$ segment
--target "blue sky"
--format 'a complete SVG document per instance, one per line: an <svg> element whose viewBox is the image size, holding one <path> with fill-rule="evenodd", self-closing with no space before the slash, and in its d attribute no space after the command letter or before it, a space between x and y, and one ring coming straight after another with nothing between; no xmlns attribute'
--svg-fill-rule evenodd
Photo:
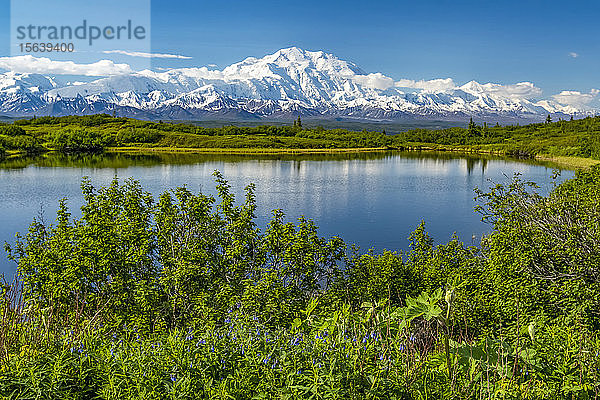
<svg viewBox="0 0 600 400"><path fill-rule="evenodd" d="M340 1L311 0L300 2L264 1L154 1L152 5L152 52L186 55L192 59L153 59L153 67L185 67L215 64L220 68L250 56L260 57L284 47L296 46L310 50L323 50L355 63L368 72L380 72L395 79L405 78L418 80L450 77L459 84L471 80L507 84L525 81L532 81L548 96L563 90L589 91L600 86L598 70L600 65L600 29L597 22L600 15L600 2L514 1L493 2L483 1ZM9 0L0 0L0 56L9 56ZM123 62L118 56L98 55Z"/></svg>

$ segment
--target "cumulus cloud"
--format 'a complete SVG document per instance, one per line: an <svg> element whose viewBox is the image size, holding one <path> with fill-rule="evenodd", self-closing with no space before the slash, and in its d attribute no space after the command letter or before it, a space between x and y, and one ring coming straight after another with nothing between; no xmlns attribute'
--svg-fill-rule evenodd
<svg viewBox="0 0 600 400"><path fill-rule="evenodd" d="M571 52L567 55L569 55L569 57L575 58L579 57L579 54L575 52Z"/></svg>
<svg viewBox="0 0 600 400"><path fill-rule="evenodd" d="M425 80L420 80L418 81L406 79L400 79L399 81L395 82L395 86L398 87L420 89L427 91L441 91L455 89L456 86L452 78L440 78L439 79Z"/></svg>
<svg viewBox="0 0 600 400"><path fill-rule="evenodd" d="M125 55L133 57L150 58L176 59L192 59L192 57L181 55L172 54L156 53L134 52L130 51L118 50L108 50L101 53L108 54L118 54Z"/></svg>
<svg viewBox="0 0 600 400"><path fill-rule="evenodd" d="M385 90L389 88L394 86L394 80L380 73L372 73L367 75L357 75L353 76L353 80L357 83L363 86L367 87L381 90Z"/></svg>
<svg viewBox="0 0 600 400"><path fill-rule="evenodd" d="M145 76L165 81L169 80L172 75L181 75L195 79L218 80L223 80L227 81L230 80L243 79L245 76L237 75L229 75L219 70L210 70L206 67L201 67L197 68L182 68L174 69L156 68L165 72L156 72L148 70L140 71L139 73Z"/></svg>
<svg viewBox="0 0 600 400"><path fill-rule="evenodd" d="M217 66L217 64L208 64L207 66L211 68L216 68Z"/></svg>
<svg viewBox="0 0 600 400"><path fill-rule="evenodd" d="M43 57L34 57L30 55L22 55L24 56L6 57L0 57L0 68L14 72L23 73L33 73L59 75L103 76L110 76L126 74L133 72L131 68L128 64L116 64L110 60L101 60L94 63L86 64L78 64L72 61L58 61Z"/></svg>
<svg viewBox="0 0 600 400"><path fill-rule="evenodd" d="M600 92L600 90L596 89L592 89L589 93L582 93L579 91L563 91L558 94L551 96L554 100L561 104L568 105L575 107L585 107L597 97Z"/></svg>
<svg viewBox="0 0 600 400"><path fill-rule="evenodd" d="M483 93L503 97L517 100L522 99L533 99L542 95L542 90L530 82L522 82L514 84L504 85L492 83L480 84L471 82L463 86L472 90L474 89Z"/></svg>

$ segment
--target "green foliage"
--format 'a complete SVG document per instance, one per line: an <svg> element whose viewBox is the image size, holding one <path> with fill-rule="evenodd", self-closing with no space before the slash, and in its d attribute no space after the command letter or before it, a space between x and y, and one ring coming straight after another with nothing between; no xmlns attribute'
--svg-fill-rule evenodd
<svg viewBox="0 0 600 400"><path fill-rule="evenodd" d="M600 133L596 133L587 137L582 137L579 142L580 150L580 154L584 157L590 157L596 159L600 159Z"/></svg>
<svg viewBox="0 0 600 400"><path fill-rule="evenodd" d="M107 145L111 142L111 139L98 132L78 129L74 130L70 129L62 129L53 133L50 137L50 144L58 151L65 153L95 153L102 152Z"/></svg>
<svg viewBox="0 0 600 400"><path fill-rule="evenodd" d="M14 125L0 125L0 135L11 136L17 136L24 135L26 134L25 130L18 126Z"/></svg>
<svg viewBox="0 0 600 400"><path fill-rule="evenodd" d="M63 199L53 226L35 220L28 233L7 249L17 263L22 286L4 285L0 290L0 396L63 398L362 398L517 399L530 398L591 399L600 392L600 368L600 167L595 167L556 187L547 198L535 193L535 185L518 179L476 194L483 203L478 209L494 229L483 240L481 249L465 246L456 238L436 247L422 222L410 236L411 248L406 254L348 251L342 239L320 237L314 224L303 217L295 224L287 222L279 209L263 232L255 224L254 186L247 186L245 200L237 205L228 182L216 171L217 198L180 188L162 194L157 202L133 180L96 189L85 179L82 185L85 201L80 219L72 219Z"/></svg>
<svg viewBox="0 0 600 400"><path fill-rule="evenodd" d="M0 136L0 146L6 149L13 150L23 151L27 153L36 153L42 150L39 140L32 136L28 135L6 136Z"/></svg>
<svg viewBox="0 0 600 400"><path fill-rule="evenodd" d="M377 399L427 398L446 399L526 398L585 399L594 397L598 382L600 337L567 327L542 328L535 343L522 337L513 341L489 338L468 343L450 340L448 359L441 350L436 326L429 323L442 315L442 291L430 295L424 294L409 300L408 306L390 310L386 305L368 307L362 312L350 313L343 309L330 316L314 316L314 302L302 314L297 329L268 328L261 318L253 317L238 309L230 311L220 326L171 331L149 336L130 329L112 337L94 331L81 335L56 335L43 346L23 342L16 355L4 361L0 367L0 396L22 398L143 398L242 398L324 398L339 399L354 398ZM448 374L447 359L453 372Z"/></svg>
<svg viewBox="0 0 600 400"><path fill-rule="evenodd" d="M150 129L140 128L131 128L122 130L118 133L116 139L117 143L123 144L136 143L154 143L158 141L161 135L159 131Z"/></svg>
<svg viewBox="0 0 600 400"><path fill-rule="evenodd" d="M471 119L467 128L457 127L436 130L428 129L412 129L391 136L375 130L382 127L369 126L370 131L364 130L359 132L346 129L325 129L319 126L311 127L296 118L290 126L234 126L206 127L193 124L153 122L124 118L115 118L105 114L85 116L47 117L16 121L11 125L0 125L0 137L23 136L22 132L33 137L43 146L73 152L97 151L108 146L138 147L225 149L345 149L353 148L462 150L497 153L521 157L533 157L539 154L555 156L572 156L600 158L600 117L590 117L578 120L536 123L526 125L488 126L485 122L481 125ZM2 129L12 133L3 135ZM74 134L64 132L79 132Z"/></svg>
<svg viewBox="0 0 600 400"><path fill-rule="evenodd" d="M248 187L244 205L236 206L228 184L216 173L220 203L215 205L215 198L200 194L194 195L184 188L162 194L157 204L136 182L128 181L122 186L116 180L108 187L96 191L87 179L81 184L85 199L81 219L72 221L64 199L60 205L55 226L47 226L35 220L25 237L19 237L10 254L18 263L26 301L36 310L52 308L54 314L61 319L102 320L105 326L115 330L130 324L148 332L164 327L190 326L200 321L207 323L218 321L230 309L240 304L248 312L269 314L273 324L285 325L291 321L322 286L332 281L343 258L345 245L338 237L327 240L319 237L312 222L301 218L297 227L283 221L284 215L278 210L263 236L254 224L255 201L252 186Z"/></svg>
<svg viewBox="0 0 600 400"><path fill-rule="evenodd" d="M541 197L531 190L535 185L522 182L517 176L508 186L498 185L488 194L479 193L479 197L486 202L486 208L480 208L485 219L494 223L495 230L484 240L484 251L487 257L485 275L488 285L483 287L492 290L482 295L489 299L489 304L493 306L497 321L513 322L519 317L531 320L545 321L566 318L572 323L584 323L596 328L600 327L600 245L599 213L600 191L600 168L594 167L589 170L579 170L574 178L557 187L548 197Z"/></svg>

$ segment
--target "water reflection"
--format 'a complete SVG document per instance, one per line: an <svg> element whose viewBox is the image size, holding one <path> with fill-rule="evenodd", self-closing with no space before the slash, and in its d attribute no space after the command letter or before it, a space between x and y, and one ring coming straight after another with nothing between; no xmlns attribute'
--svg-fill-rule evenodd
<svg viewBox="0 0 600 400"><path fill-rule="evenodd" d="M339 235L348 243L356 243L362 248L406 250L408 245L407 237L422 219L426 221L428 230L438 243L446 242L454 232L467 243L471 243L473 235L479 237L491 228L481 223L474 211L473 188L488 188L491 181L500 182L518 171L525 179L539 182L543 193L549 191L552 169L539 163L518 161L491 156L458 155L445 152L375 152L366 153L282 155L167 154L155 153L129 155L117 153L76 157L50 154L32 158L10 158L0 162L0 242L13 242L15 231L25 232L30 222L43 208L46 221L53 221L59 199L66 198L75 217L83 200L80 190L81 177L89 176L95 186L107 185L116 175L121 179L132 177L140 181L144 189L157 196L166 190L185 185L191 190L215 195L213 172L217 168L228 179L237 198L243 198L243 188L250 183L256 184L257 224L264 228L270 219L272 209L279 208L285 211L291 222L303 214L314 220L323 236ZM0 273L14 274L15 267L0 251ZM572 176L571 171L563 172L562 179Z"/></svg>
<svg viewBox="0 0 600 400"><path fill-rule="evenodd" d="M136 166L179 165L194 164L219 161L231 163L246 162L250 160L259 162L280 161L291 161L295 170L300 170L303 161L334 161L357 160L381 160L393 157L401 157L405 159L435 161L441 164L460 159L466 161L466 170L469 175L477 168L484 174L489 160L501 160L516 161L527 164L551 167L551 163L532 160L486 155L460 154L448 152L418 151L376 151L372 152L355 152L312 154L260 154L178 153L164 153L154 152L129 154L121 153L116 153L69 155L50 153L33 156L24 156L10 157L0 161L0 169L23 169L31 166L48 168L106 168L121 169Z"/></svg>

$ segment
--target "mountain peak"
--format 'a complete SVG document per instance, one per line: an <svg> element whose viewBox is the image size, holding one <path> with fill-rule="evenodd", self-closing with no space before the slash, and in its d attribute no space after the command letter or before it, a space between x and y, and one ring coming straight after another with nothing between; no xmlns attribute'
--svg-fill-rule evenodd
<svg viewBox="0 0 600 400"><path fill-rule="evenodd" d="M77 85L58 85L51 79L41 75L8 73L0 74L0 113L19 115L54 113L54 104L64 103L67 110L73 110L68 101L86 101L90 106L77 109L94 110L101 106L126 107L130 112L141 113L162 119L184 111L190 118L204 118L212 113L227 115L232 111L272 118L300 113L328 117L345 117L361 119L391 120L403 118L445 119L458 120L476 116L480 118L493 117L495 121L541 120L549 113L584 113L553 102L529 102L538 89L531 83L520 83L515 85L483 84L473 81L458 87L433 81L397 81L379 73L367 74L356 65L323 51L311 51L294 46L278 50L261 58L251 57L220 70L210 70L206 67L173 69L162 72L145 71L124 75L113 76ZM406 82L405 91L398 83Z"/></svg>

